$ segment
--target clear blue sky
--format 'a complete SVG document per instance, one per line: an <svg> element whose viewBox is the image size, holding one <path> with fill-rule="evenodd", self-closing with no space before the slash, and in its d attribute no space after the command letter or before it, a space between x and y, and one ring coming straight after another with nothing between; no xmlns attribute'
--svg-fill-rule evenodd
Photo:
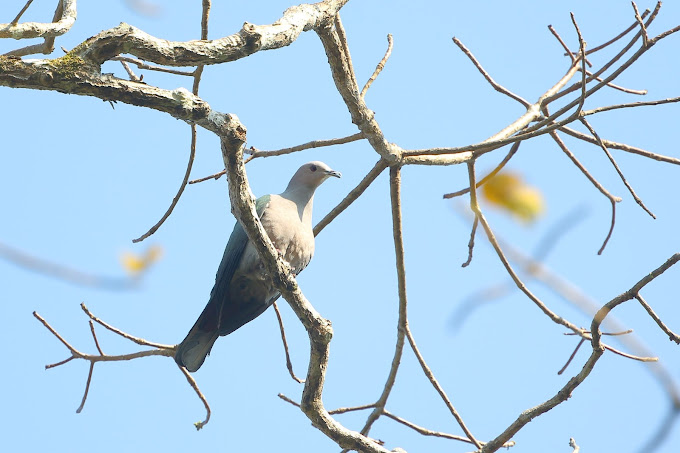
<svg viewBox="0 0 680 453"><path fill-rule="evenodd" d="M82 361L45 371L43 366L69 357L65 348L31 316L35 309L81 351L95 352L81 301L101 318L126 331L152 341L174 344L182 339L205 304L232 224L225 179L189 186L172 216L153 237L138 245L130 243L158 220L175 194L185 170L190 140L190 126L156 111L59 93L0 88L2 151L0 170L0 241L37 256L98 275L124 277L118 257L122 251L142 252L155 243L165 252L136 291L108 291L73 285L0 261L0 340L5 344L0 382L0 450L74 452L220 451L338 451L337 447L313 427L301 412L276 397L279 392L298 400L302 387L289 379L273 310L218 343L195 377L214 410L209 424L198 433L191 424L203 418L204 408L170 359L156 358L97 365L84 412L77 414L89 366ZM465 145L485 139L524 113L520 105L493 91L450 39L455 35L470 48L497 81L532 102L563 75L569 63L546 27L550 23L576 48L569 12L573 10L590 48L601 43L633 23L629 1L420 2L351 1L342 11L358 79L366 80L385 51L387 32L394 35L394 53L366 98L388 140L406 148ZM460 268L467 255L469 224L442 195L467 185L466 169L462 167L403 169L404 222L410 324L421 351L474 434L483 441L496 436L523 411L551 397L582 365L590 349L585 344L564 376L556 375L577 344L517 291L474 310L460 327L455 327L456 312L477 293L510 279L481 235L470 268ZM633 187L659 219L653 220L635 204L600 149L567 138L570 148L606 188L621 197L614 234L603 256L595 255L609 227L610 205L547 137L524 145L508 166L542 191L548 208L545 216L529 228L490 208L487 216L499 236L529 254L566 215L582 208L580 221L557 242L545 263L602 305L678 252L678 167L617 151L613 153ZM335 326L324 401L328 409L371 403L380 395L395 343L397 297L387 178L386 174L317 238L316 257L298 280L307 297ZM289 47L206 70L199 94L217 110L237 114L248 129L248 147L274 149L357 132L333 83L319 39L310 31ZM645 365L607 353L569 401L531 423L515 437L520 452L569 452L570 436L586 451L637 452L657 428L671 404ZM328 181L317 193L314 216L317 221L346 195L378 159L364 141L251 162L246 169L255 194L283 191L293 170L308 160L322 160L343 173L343 179ZM100 31L127 22L163 39L184 40L200 37L200 2L160 2L160 15L146 18L120 1L79 2L76 26L56 42L55 57ZM680 158L677 144L678 104L601 114L590 120L602 137ZM406 350L388 410L422 426L456 434L461 432L421 372L411 352ZM679 35L662 42L617 81L626 87L649 90L648 100L680 95ZM262 2L213 2L209 36L214 39L236 32L244 21L263 25L278 19L290 0ZM680 383L680 353L637 304L630 302L613 313L657 355L675 380ZM379 420L370 435L411 452L471 451L467 445L421 436L387 419ZM644 290L643 295L671 327L680 330L680 310L677 299L680 268L674 268ZM296 373L305 375L308 345L306 334L288 306L281 304ZM218 140L201 130L192 178L210 175L222 167ZM527 283L553 310L578 325L589 326L591 319L535 280ZM680 4L667 1L650 32L654 34L680 24ZM145 82L165 88L190 87L190 79L143 71ZM133 352L139 348L99 330L99 341L106 354ZM585 108L641 99L605 89ZM25 20L50 20L53 1L42 1L29 8ZM0 3L0 22L10 22L25 1L13 0ZM337 416L348 428L361 429L366 412ZM675 453L680 437L678 423L658 452ZM479 161L479 171L491 169L503 154L492 153ZM124 78L122 67L108 62L103 69ZM26 44L4 39L0 53Z"/></svg>

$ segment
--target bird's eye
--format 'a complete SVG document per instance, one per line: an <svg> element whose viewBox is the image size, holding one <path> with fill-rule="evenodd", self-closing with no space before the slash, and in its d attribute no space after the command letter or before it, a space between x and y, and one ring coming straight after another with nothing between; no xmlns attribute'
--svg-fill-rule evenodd
<svg viewBox="0 0 680 453"><path fill-rule="evenodd" d="M311 171L313 172L317 171L317 166L315 165L311 165L310 168Z"/></svg>

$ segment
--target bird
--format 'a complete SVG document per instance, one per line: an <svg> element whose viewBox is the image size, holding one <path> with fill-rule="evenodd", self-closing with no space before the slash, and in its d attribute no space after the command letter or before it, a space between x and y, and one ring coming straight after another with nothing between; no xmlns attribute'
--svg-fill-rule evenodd
<svg viewBox="0 0 680 453"><path fill-rule="evenodd" d="M206 306L184 340L176 347L175 362L192 373L201 367L218 337L230 334L263 313L280 295L264 268L257 251L238 221L229 239L216 274L215 283ZM312 226L312 209L315 190L330 177L340 178L341 174L319 160L303 164L292 177L286 189L280 194L264 195L256 200L256 211L266 232L279 253L288 264L296 276L309 264L314 252L314 236Z"/></svg>

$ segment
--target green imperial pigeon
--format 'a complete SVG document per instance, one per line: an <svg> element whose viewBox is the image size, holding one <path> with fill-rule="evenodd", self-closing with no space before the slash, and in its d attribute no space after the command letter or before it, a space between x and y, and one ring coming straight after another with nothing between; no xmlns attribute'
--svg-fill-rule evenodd
<svg viewBox="0 0 680 453"><path fill-rule="evenodd" d="M255 248L249 240L241 225L237 222L230 237L216 275L216 280L207 305L184 340L178 345L175 357L176 362L191 372L198 371L218 337L228 335L260 315L275 301L279 294L267 274ZM264 228L275 247L297 276L307 265L314 254L314 238L312 226L312 211L314 191L329 177L341 177L340 173L333 170L324 163L316 161L307 163L300 167L290 181L285 191L278 195L266 195L256 199L256 210Z"/></svg>

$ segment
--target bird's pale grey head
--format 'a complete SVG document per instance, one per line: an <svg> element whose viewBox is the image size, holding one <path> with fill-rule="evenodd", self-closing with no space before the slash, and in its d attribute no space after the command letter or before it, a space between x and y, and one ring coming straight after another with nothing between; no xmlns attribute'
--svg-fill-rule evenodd
<svg viewBox="0 0 680 453"><path fill-rule="evenodd" d="M313 161L302 165L292 177L287 190L298 187L305 187L314 190L326 180L331 177L341 178L341 173L333 170L325 163L318 161Z"/></svg>

